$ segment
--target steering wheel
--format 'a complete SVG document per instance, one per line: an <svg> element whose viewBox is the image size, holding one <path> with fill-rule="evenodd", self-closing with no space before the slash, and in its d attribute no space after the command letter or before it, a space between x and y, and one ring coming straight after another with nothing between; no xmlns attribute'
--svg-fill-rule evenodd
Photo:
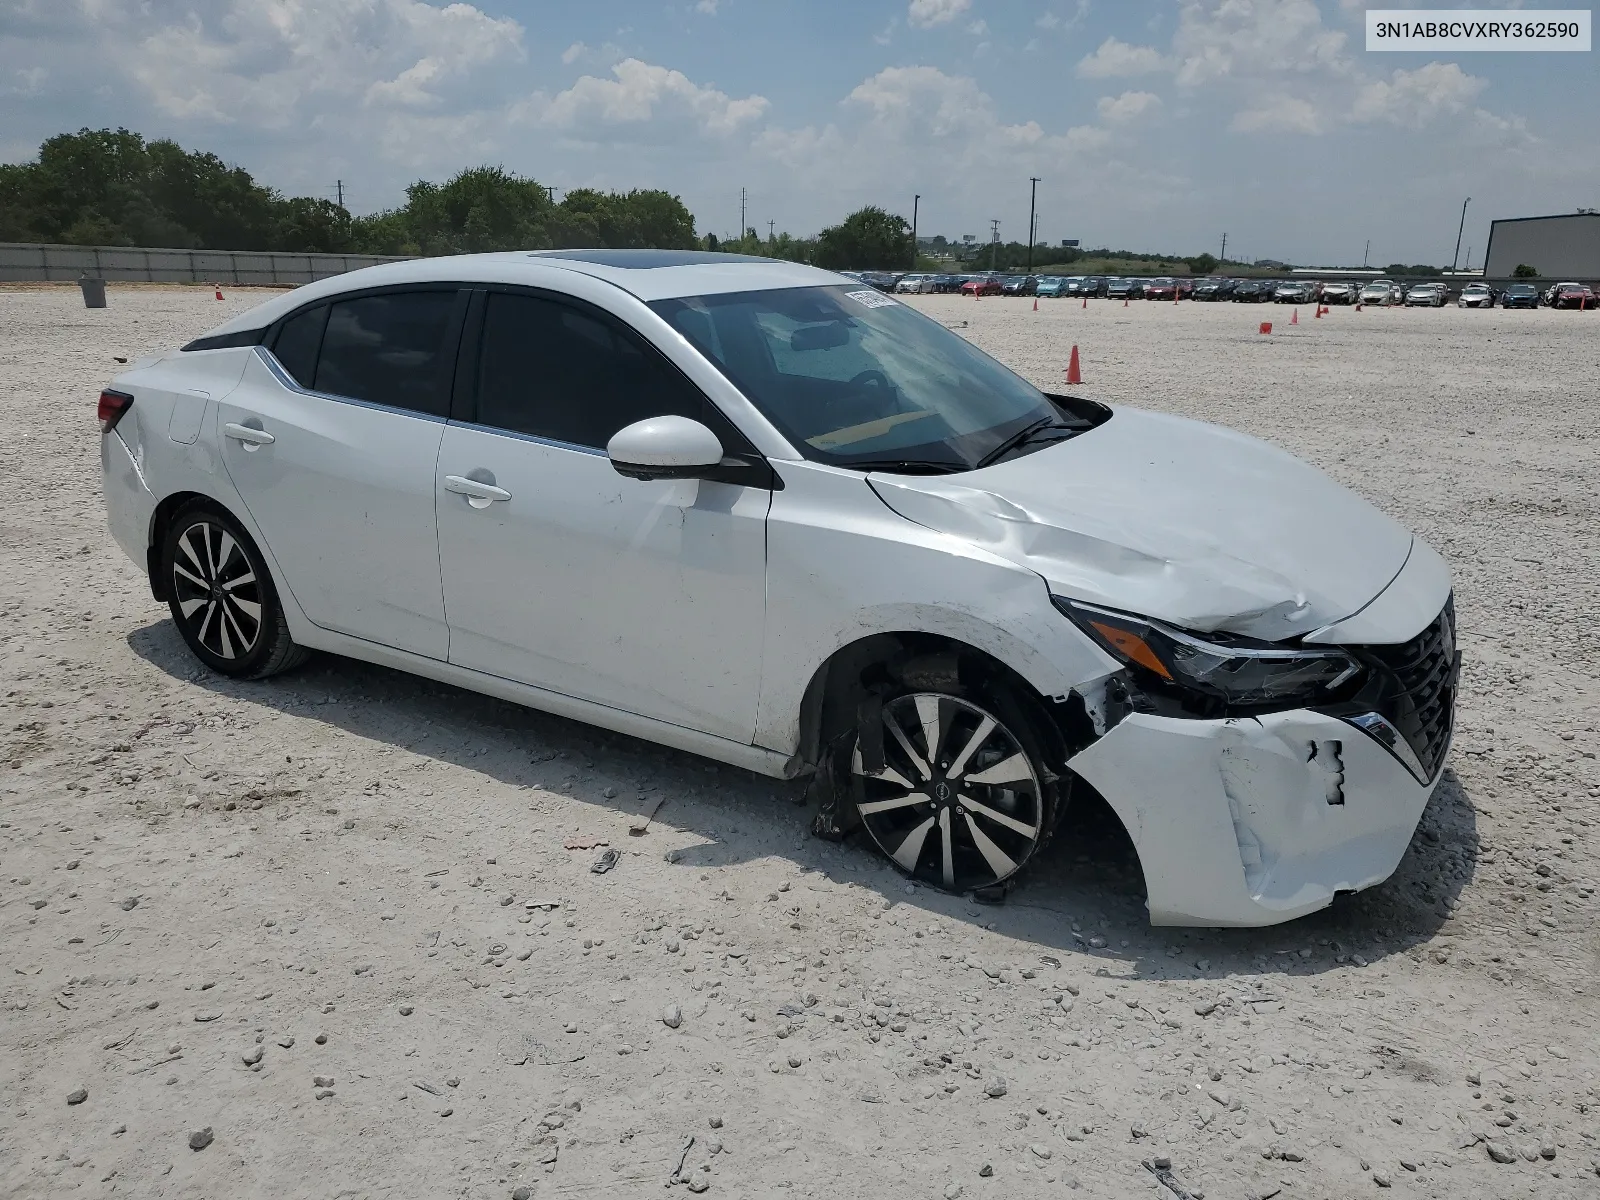
<svg viewBox="0 0 1600 1200"><path fill-rule="evenodd" d="M860 372L852 378L849 382L852 387L858 387L870 384L875 387L886 389L891 389L892 385L887 377L881 370L873 369L868 369Z"/></svg>

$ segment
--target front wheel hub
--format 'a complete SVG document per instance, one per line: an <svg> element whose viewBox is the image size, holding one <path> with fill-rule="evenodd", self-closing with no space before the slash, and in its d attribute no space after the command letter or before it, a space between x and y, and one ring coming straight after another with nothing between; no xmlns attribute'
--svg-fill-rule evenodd
<svg viewBox="0 0 1600 1200"><path fill-rule="evenodd" d="M1045 806L1038 770L1015 733L996 715L966 699L939 693L914 693L895 698L882 706L884 762L882 770L866 771L857 745L851 761L861 822L878 846L904 873L931 885L960 892L991 888L1013 877L1032 855L1044 835Z"/></svg>

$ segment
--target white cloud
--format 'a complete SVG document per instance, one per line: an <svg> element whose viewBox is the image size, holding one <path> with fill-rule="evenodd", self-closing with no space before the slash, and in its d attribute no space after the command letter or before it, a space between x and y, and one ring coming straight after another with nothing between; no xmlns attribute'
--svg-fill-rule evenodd
<svg viewBox="0 0 1600 1200"><path fill-rule="evenodd" d="M702 14L714 16L717 14L719 6L719 0L698 0L694 10Z"/></svg>
<svg viewBox="0 0 1600 1200"><path fill-rule="evenodd" d="M1388 81L1378 80L1364 86L1357 96L1352 111L1353 120L1364 122L1383 121L1411 128L1420 128L1435 118L1464 111L1485 87L1485 81L1465 73L1454 63L1433 62L1415 70L1396 70Z"/></svg>
<svg viewBox="0 0 1600 1200"><path fill-rule="evenodd" d="M951 22L971 8L971 0L910 0L907 16L908 23L917 28L929 28Z"/></svg>
<svg viewBox="0 0 1600 1200"><path fill-rule="evenodd" d="M79 0L78 13L109 45L124 49L128 72L144 89L158 111L170 117L281 126L356 100L383 108L421 109L437 106L487 66L523 59L522 26L508 18L493 18L466 3L441 8L416 0L319 0L315 6L283 1L268 5L246 0L219 0L208 9L209 21L178 5L162 4L165 15L153 20L142 5L121 5L109 0Z"/></svg>
<svg viewBox="0 0 1600 1200"><path fill-rule="evenodd" d="M1127 91L1115 97L1107 96L1099 98L1097 109L1101 120L1108 124L1117 125L1130 123L1148 115L1152 115L1162 107L1161 97L1153 93L1141 91Z"/></svg>
<svg viewBox="0 0 1600 1200"><path fill-rule="evenodd" d="M971 35L981 37L987 35L989 31L986 20L979 19L969 24L966 28L966 32Z"/></svg>
<svg viewBox="0 0 1600 1200"><path fill-rule="evenodd" d="M562 64L570 65L585 55L588 51L587 45L580 41L568 46L561 56Z"/></svg>
<svg viewBox="0 0 1600 1200"><path fill-rule="evenodd" d="M680 72L629 57L612 68L613 78L585 76L546 102L534 105L539 122L556 128L580 133L602 127L649 125L663 118L685 118L704 132L723 136L759 120L769 109L769 101L758 94L736 99L714 88L699 86Z"/></svg>
<svg viewBox="0 0 1600 1200"><path fill-rule="evenodd" d="M1109 36L1094 52L1079 61L1076 72L1084 78L1102 78L1132 76L1157 72L1166 69L1169 60L1153 47L1128 44Z"/></svg>
<svg viewBox="0 0 1600 1200"><path fill-rule="evenodd" d="M1233 131L1245 133L1275 133L1313 135L1322 133L1326 127L1325 119L1315 104L1297 97L1279 96L1264 98L1255 105L1236 114L1230 126Z"/></svg>
<svg viewBox="0 0 1600 1200"><path fill-rule="evenodd" d="M1035 24L1040 29L1050 31L1066 31L1077 27L1087 15L1091 7L1091 0L1076 0L1076 6L1072 16L1064 18L1053 11L1046 11L1036 19Z"/></svg>
<svg viewBox="0 0 1600 1200"><path fill-rule="evenodd" d="M1176 80L1183 86L1196 86L1220 79L1259 75L1300 75L1318 70L1347 75L1354 65L1344 53L1347 34L1323 27L1321 12L1314 0L1183 0L1178 28L1173 37L1173 52L1177 62Z"/></svg>

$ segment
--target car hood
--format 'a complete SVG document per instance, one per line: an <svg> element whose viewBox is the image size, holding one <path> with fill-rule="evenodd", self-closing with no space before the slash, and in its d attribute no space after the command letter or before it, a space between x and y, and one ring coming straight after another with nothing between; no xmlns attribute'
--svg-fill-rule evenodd
<svg viewBox="0 0 1600 1200"><path fill-rule="evenodd" d="M1275 641L1300 635L1355 614L1395 579L1410 554L1413 538L1406 529L1319 471L1268 443L1221 427L1120 406L1105 424L1066 442L965 475L916 477L870 474L869 483L888 507L909 520L969 542L1037 572L1056 594L1152 617L1199 632L1221 630Z"/></svg>

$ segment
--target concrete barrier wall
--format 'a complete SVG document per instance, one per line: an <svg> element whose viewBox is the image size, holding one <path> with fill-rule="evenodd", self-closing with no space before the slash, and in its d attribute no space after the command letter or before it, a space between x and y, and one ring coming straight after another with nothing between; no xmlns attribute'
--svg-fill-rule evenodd
<svg viewBox="0 0 1600 1200"><path fill-rule="evenodd" d="M114 282L156 282L271 286L297 286L350 271L391 261L403 261L399 257L244 251L225 251L0 243L0 282L52 281L71 282L86 274Z"/></svg>

